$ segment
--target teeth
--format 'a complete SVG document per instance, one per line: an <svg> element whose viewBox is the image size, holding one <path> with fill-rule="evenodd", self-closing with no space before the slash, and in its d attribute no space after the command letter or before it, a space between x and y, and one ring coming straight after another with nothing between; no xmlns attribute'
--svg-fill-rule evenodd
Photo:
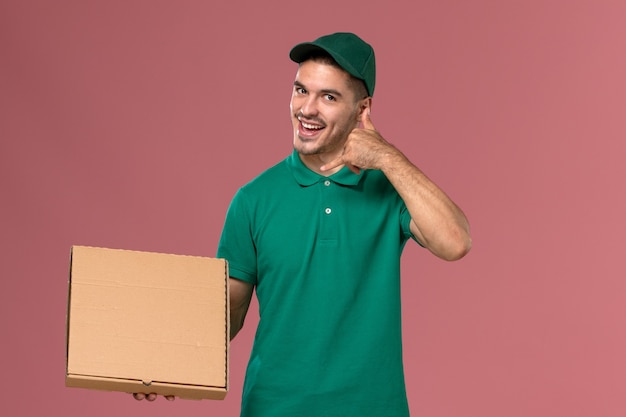
<svg viewBox="0 0 626 417"><path fill-rule="evenodd" d="M312 125L302 122L301 122L303 127L310 130L318 130L323 128L320 126Z"/></svg>

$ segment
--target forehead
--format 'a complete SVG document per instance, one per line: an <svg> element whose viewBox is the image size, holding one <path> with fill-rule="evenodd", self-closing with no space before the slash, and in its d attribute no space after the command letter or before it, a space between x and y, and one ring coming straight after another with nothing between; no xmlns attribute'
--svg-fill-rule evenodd
<svg viewBox="0 0 626 417"><path fill-rule="evenodd" d="M350 86L350 75L344 70L332 65L312 60L308 60L300 64L296 74L295 81L303 85L310 91L316 91L337 90L343 95L348 95L352 93Z"/></svg>

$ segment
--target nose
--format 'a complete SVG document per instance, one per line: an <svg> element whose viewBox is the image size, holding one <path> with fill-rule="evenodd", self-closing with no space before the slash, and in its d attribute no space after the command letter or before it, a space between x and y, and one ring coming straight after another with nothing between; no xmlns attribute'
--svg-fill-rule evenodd
<svg viewBox="0 0 626 417"><path fill-rule="evenodd" d="M313 95L309 95L304 97L300 109L300 114L305 117L315 117L318 113L318 109L316 103L315 97Z"/></svg>

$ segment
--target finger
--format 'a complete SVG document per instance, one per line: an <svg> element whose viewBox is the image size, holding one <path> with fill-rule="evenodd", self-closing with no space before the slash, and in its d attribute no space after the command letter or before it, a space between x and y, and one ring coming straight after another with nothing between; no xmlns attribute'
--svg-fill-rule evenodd
<svg viewBox="0 0 626 417"><path fill-rule="evenodd" d="M132 393L133 397L137 400L141 400L145 399L145 394L141 393Z"/></svg>
<svg viewBox="0 0 626 417"><path fill-rule="evenodd" d="M376 130L371 120L370 109L369 107L362 112L361 117L361 121L363 128L372 130Z"/></svg>
<svg viewBox="0 0 626 417"><path fill-rule="evenodd" d="M354 165L350 164L347 163L346 166L354 173L358 175L360 174L360 168Z"/></svg>
<svg viewBox="0 0 626 417"><path fill-rule="evenodd" d="M149 401L155 401L157 397L157 394L155 393L151 393L147 395L146 398Z"/></svg>
<svg viewBox="0 0 626 417"><path fill-rule="evenodd" d="M321 166L320 169L322 171L332 170L332 169L340 166L344 164L343 157L341 156L332 161Z"/></svg>
<svg viewBox="0 0 626 417"><path fill-rule="evenodd" d="M175 400L175 396L171 395L167 395L169 396L165 396L165 399L169 401L173 401Z"/></svg>

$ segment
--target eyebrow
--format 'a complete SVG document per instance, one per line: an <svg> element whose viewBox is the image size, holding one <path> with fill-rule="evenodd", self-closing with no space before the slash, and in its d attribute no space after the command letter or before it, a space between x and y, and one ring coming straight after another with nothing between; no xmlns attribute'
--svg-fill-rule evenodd
<svg viewBox="0 0 626 417"><path fill-rule="evenodd" d="M328 94L339 97L343 97L343 96L339 91L332 89L325 89L321 90L322 95L323 94ZM294 80L294 86L302 88L307 89L305 85L296 80L295 82Z"/></svg>

